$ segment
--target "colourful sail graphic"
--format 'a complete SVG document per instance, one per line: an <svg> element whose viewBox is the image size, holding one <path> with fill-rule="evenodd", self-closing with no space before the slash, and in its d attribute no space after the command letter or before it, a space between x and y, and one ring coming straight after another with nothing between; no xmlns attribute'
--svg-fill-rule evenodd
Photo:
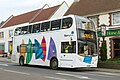
<svg viewBox="0 0 120 80"><path fill-rule="evenodd" d="M46 55L46 41L44 37L44 35L41 43L41 45L43 52L44 58L43 56L42 60L45 61Z"/></svg>
<svg viewBox="0 0 120 80"><path fill-rule="evenodd" d="M49 48L48 55L47 59L49 60L53 57L57 57L57 53L55 44L53 39L51 37L50 39L50 43Z"/></svg>
<svg viewBox="0 0 120 80"><path fill-rule="evenodd" d="M30 60L31 62L33 52L33 48L32 41L29 39L27 47L27 53L26 60L26 64L29 64Z"/></svg>
<svg viewBox="0 0 120 80"><path fill-rule="evenodd" d="M35 51L35 57L36 59L43 58L44 58L43 51L41 46L39 42L35 39L34 41L35 43L34 49Z"/></svg>
<svg viewBox="0 0 120 80"><path fill-rule="evenodd" d="M26 48L25 43L23 39L22 40L22 45L20 47L20 56L23 56L25 60Z"/></svg>

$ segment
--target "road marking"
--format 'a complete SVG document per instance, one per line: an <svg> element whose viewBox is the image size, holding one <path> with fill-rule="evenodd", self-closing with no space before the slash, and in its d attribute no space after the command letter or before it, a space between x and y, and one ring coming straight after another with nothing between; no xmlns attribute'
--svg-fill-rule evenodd
<svg viewBox="0 0 120 80"><path fill-rule="evenodd" d="M55 73L57 74L67 76L69 76L81 79L91 79L85 76L76 75L63 73Z"/></svg>
<svg viewBox="0 0 120 80"><path fill-rule="evenodd" d="M93 73L93 72L81 73L72 72L73 73L79 75L85 75L83 74L87 75L98 76L107 77L111 77L113 76L109 76L100 74ZM68 72L68 73L72 73L70 72ZM91 75L91 73L92 73L92 74Z"/></svg>
<svg viewBox="0 0 120 80"><path fill-rule="evenodd" d="M19 71L8 70L4 69L4 71L9 72L20 74L26 75L30 75L30 73L18 72Z"/></svg>
<svg viewBox="0 0 120 80"><path fill-rule="evenodd" d="M46 78L57 80L68 80L66 79L60 78L48 76L43 76Z"/></svg>
<svg viewBox="0 0 120 80"><path fill-rule="evenodd" d="M96 73L106 75L112 76L119 75L120 75L120 74L111 73L105 72L93 72ZM91 71L91 73L92 73L92 72Z"/></svg>
<svg viewBox="0 0 120 80"><path fill-rule="evenodd" d="M8 64L2 64L0 63L1 66L8 66Z"/></svg>

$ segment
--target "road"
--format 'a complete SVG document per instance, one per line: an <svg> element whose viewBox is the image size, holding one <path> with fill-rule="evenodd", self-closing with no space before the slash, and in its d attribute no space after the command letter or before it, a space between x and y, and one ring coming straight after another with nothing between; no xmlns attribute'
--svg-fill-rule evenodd
<svg viewBox="0 0 120 80"><path fill-rule="evenodd" d="M4 62L0 62L0 80L120 80L120 73L114 73L106 72L102 72L95 70L81 70L83 69L78 70L62 69L55 70L51 70L51 69L47 67L35 66L18 66L18 65L14 63Z"/></svg>

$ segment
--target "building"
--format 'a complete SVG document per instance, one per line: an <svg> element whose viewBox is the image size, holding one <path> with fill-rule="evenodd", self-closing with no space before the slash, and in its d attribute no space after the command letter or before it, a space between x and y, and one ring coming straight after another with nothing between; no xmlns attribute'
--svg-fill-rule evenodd
<svg viewBox="0 0 120 80"><path fill-rule="evenodd" d="M110 58L116 58L120 57L120 0L79 0L75 2L74 2L67 12L66 13L65 15L71 14L75 14L81 16L87 17L94 21L94 22L96 26L96 28L101 25L104 24L106 25L106 35L105 39L107 43L107 56L108 60ZM102 40L101 36L100 38L99 36L100 41L99 42L103 41Z"/></svg>
<svg viewBox="0 0 120 80"><path fill-rule="evenodd" d="M25 13L15 16L13 16L13 15L8 18L1 26L0 31L0 52L10 53L12 50L12 40L13 32L14 28L27 25L31 23L39 22L45 20L54 18L63 16L65 14L69 7L68 6L66 2L64 2L61 4L53 7L49 7L46 3L41 9L39 9L29 12Z"/></svg>

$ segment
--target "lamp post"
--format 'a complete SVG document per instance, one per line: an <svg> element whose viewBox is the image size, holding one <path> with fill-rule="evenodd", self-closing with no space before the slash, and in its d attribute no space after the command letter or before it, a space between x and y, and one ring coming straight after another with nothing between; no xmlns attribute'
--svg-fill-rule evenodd
<svg viewBox="0 0 120 80"><path fill-rule="evenodd" d="M105 38L106 34L106 25L104 24L100 25L99 28L100 35L103 39L103 40L101 44L103 46L100 47L100 51L101 61L106 61L107 59L107 50Z"/></svg>
<svg viewBox="0 0 120 80"><path fill-rule="evenodd" d="M100 29L101 35L103 39L103 42L105 40L106 32L106 26L107 25L104 24L100 25Z"/></svg>

